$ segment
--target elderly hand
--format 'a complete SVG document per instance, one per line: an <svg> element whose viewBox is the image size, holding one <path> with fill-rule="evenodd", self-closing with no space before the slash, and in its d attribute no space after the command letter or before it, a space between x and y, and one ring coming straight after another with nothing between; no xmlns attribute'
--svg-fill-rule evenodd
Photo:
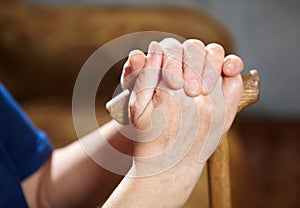
<svg viewBox="0 0 300 208"><path fill-rule="evenodd" d="M243 67L243 62L237 56L229 55L224 60L224 49L219 44L210 44L205 47L201 41L197 40L187 40L182 44L174 39L168 38L158 43L153 41L150 45L147 57L140 51L133 51L124 67L122 78L122 84L123 88L133 88L129 106L130 119L134 127L138 129L134 139L140 143L137 147L143 146L142 151L138 151L136 147L135 156L142 156L159 153L150 151L152 145L157 152L160 147L160 153L170 145L180 136L179 131L186 131L185 137L190 136L197 131L198 141L201 136L202 140L195 143L200 144L199 151L205 154L200 160L204 161L209 157L219 142L220 137L228 130L234 118L242 90L242 84L240 74ZM158 138L159 133L162 137L165 133L171 137L162 141ZM212 138L208 138L209 132L213 132ZM202 136L198 135L201 131Z"/></svg>
<svg viewBox="0 0 300 208"><path fill-rule="evenodd" d="M243 61L235 55L230 55L224 58L224 48L217 44L210 44L206 46L199 40L187 40L182 44L174 39L168 38L159 42L152 42L149 46L147 57L143 52L136 50L130 53L128 60L125 64L121 80L122 88L133 88L129 103L129 116L134 133L130 138L135 140L134 155L134 162L131 170L115 192L121 198L126 196L126 201L108 201L115 205L122 202L122 207L138 207L142 204L136 199L144 196L142 207L175 207L182 206L188 198L201 173L203 166L218 145L223 134L227 132L235 116L242 91L242 82L240 74L243 68ZM158 200L163 197L163 201ZM127 195L128 191L132 194Z"/></svg>

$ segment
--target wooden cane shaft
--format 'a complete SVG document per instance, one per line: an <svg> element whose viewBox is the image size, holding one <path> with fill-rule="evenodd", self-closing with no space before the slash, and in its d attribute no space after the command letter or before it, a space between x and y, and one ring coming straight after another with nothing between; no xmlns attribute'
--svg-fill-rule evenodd
<svg viewBox="0 0 300 208"><path fill-rule="evenodd" d="M227 134L223 139L221 143L215 151L208 161L207 165L208 169L208 178L209 192L209 196L210 208L232 208L231 199L231 193L230 170L230 163L229 146Z"/></svg>
<svg viewBox="0 0 300 208"><path fill-rule="evenodd" d="M226 135L214 153L208 161L208 170L209 190L210 208L232 208L231 199L230 171L230 162L229 141L227 135ZM256 102L259 98L259 78L257 70L251 70L251 71L242 76L244 89L238 108L238 113L244 109L248 106Z"/></svg>

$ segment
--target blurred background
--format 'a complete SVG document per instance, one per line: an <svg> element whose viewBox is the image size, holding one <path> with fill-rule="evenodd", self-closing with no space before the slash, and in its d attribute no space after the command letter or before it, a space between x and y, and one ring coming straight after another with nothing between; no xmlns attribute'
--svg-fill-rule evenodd
<svg viewBox="0 0 300 208"><path fill-rule="evenodd" d="M227 54L235 53L242 57L245 63L245 71L254 68L258 69L261 81L261 96L259 102L240 113L233 126L230 140L233 207L277 207L296 208L300 207L300 161L300 87L299 83L300 73L299 67L300 29L299 25L300 17L300 0L254 0L250 1L244 0L187 0L183 1L159 0L146 1L120 0L18 0L0 0L0 80L12 93L25 109L37 126L45 130L57 148L77 139L72 122L72 92L77 75L85 61L98 47L115 38L129 33L149 30L170 32L186 38L198 38L206 43L215 42L222 44ZM118 81L124 60L120 60L109 72L101 83L97 99L97 112L99 125L110 119L104 109L104 103L109 100Z"/></svg>

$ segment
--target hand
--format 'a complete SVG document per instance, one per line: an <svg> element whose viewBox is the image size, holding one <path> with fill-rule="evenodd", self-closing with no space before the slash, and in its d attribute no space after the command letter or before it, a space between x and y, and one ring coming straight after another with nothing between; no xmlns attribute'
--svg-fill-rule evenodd
<svg viewBox="0 0 300 208"><path fill-rule="evenodd" d="M147 56L138 50L131 53L127 62L124 67L122 78L122 88L134 88L129 103L130 120L135 129L134 163L132 169L111 197L107 204L126 207L139 206L142 202L143 207L175 207L182 206L188 198L200 175L205 162L219 143L221 137L229 128L234 118L242 91L242 81L239 74L244 66L241 59L234 55L228 56L224 59L224 50L219 44L210 44L205 47L203 43L197 40L188 40L181 44L173 39L164 39L161 43L154 42L150 44ZM163 196L164 201L160 200Z"/></svg>
<svg viewBox="0 0 300 208"><path fill-rule="evenodd" d="M219 44L210 44L205 47L201 41L197 40L188 40L181 44L177 41L173 39L166 39L158 43L154 42L150 44L148 56L147 57L140 51L136 50L129 54L129 58L124 67L123 73L121 81L123 88L132 88L135 81L136 81L130 103L130 115L131 121L136 128L145 130L150 127L150 117L152 112L159 110L165 113L165 118L171 118L178 123L180 119L174 119L176 115L179 116L180 112L175 112L178 108L175 103L171 104L172 96L184 96L178 92L183 87L185 94L193 97L197 100L199 112L203 120L215 120L212 115L218 116L219 125L215 122L202 125L202 132L204 126L208 126L216 134L216 129L220 129L219 137L229 129L234 118L239 100L240 93L235 92L241 89L241 78L239 74L243 68L243 62L238 56L230 55L224 59L224 49ZM156 126L158 127L151 126L151 131L144 132L138 136L135 140L144 141L153 139L154 136L160 134L162 123ZM206 160L220 141L218 137L205 142L207 149L204 145L202 152L206 152L207 157L201 160ZM209 116L204 110L199 110L204 106L208 108L214 107L216 112L210 112ZM187 106L191 107L192 100L187 96L182 99ZM175 130L178 125L170 122L166 127L170 127L172 132L176 134ZM214 87L221 78L221 73L223 73L223 87L219 82L219 88ZM234 94L234 99L218 99L224 95L228 97ZM195 122L195 115L192 119L188 119L186 115L184 123L188 120ZM152 125L158 121L162 121L161 118L153 119ZM166 146L166 144L157 145L153 144L156 149L160 146ZM144 143L140 146L149 146L151 143ZM220 111L226 106L228 106L224 112ZM171 143L172 139L168 139L166 143ZM209 96L204 96L215 89ZM225 122L225 113L226 111L226 124L221 122ZM145 156L145 150L143 149L143 156ZM163 132L168 133L167 128ZM190 130L192 126L191 124L188 129ZM192 128L197 128L197 125ZM225 89L224 92L221 88ZM234 91L230 92L229 89Z"/></svg>

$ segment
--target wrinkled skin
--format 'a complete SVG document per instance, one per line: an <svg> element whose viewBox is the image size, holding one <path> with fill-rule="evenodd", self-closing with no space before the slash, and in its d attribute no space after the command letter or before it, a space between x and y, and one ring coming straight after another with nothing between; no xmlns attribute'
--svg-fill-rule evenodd
<svg viewBox="0 0 300 208"><path fill-rule="evenodd" d="M129 110L131 123L139 130L144 132L136 135L135 141L141 141L136 143L135 154L136 157L147 157L161 154L169 148L178 140L187 138L179 138L179 131L185 131L182 136L187 137L193 133L194 138L190 138L194 144L192 149L196 148L198 153L193 156L197 157L204 148L210 148L201 161L205 162L219 143L219 138L211 138L208 131L219 132L212 135L215 137L220 137L227 132L234 118L242 91L242 82L239 74L243 67L243 62L236 56L232 55L228 56L224 59L224 49L219 44L210 44L205 47L201 41L197 40L188 40L181 44L175 39L168 38L158 43L153 41L150 45L147 57L140 51L133 51L124 67L122 78L122 84L123 88L134 88L130 100ZM205 141L212 144L204 146ZM183 122L185 125L186 129L182 129ZM163 135L169 135L166 140ZM196 105L197 109L190 107ZM192 145L186 141L187 145ZM152 114L159 111L160 113Z"/></svg>
<svg viewBox="0 0 300 208"><path fill-rule="evenodd" d="M243 63L241 59L234 55L225 56L223 47L215 43L205 46L201 41L191 39L181 43L174 39L168 38L159 42L152 42L149 46L147 57L143 52L136 50L130 53L128 60L124 66L121 82L123 88L133 89L129 103L129 117L132 125L135 129L134 162L131 170L107 202L108 207L141 207L180 207L186 202L201 173L206 161L218 145L223 134L227 132L234 119L242 92L242 80L240 74L243 68ZM142 202L137 199L143 198ZM158 200L163 197L163 201Z"/></svg>

